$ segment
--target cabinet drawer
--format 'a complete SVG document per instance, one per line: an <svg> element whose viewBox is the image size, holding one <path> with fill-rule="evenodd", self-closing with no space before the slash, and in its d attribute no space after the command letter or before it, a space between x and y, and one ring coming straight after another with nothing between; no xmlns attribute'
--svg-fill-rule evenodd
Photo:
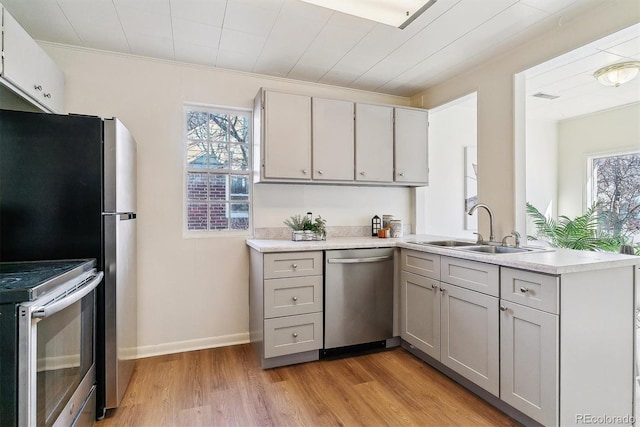
<svg viewBox="0 0 640 427"><path fill-rule="evenodd" d="M502 267L501 272L501 298L506 300L551 313L558 314L559 277Z"/></svg>
<svg viewBox="0 0 640 427"><path fill-rule="evenodd" d="M319 349L323 347L323 316L321 312L315 313L269 319L264 320L264 357L267 358L280 356Z"/></svg>
<svg viewBox="0 0 640 427"><path fill-rule="evenodd" d="M440 255L408 250L402 250L401 269L419 275L437 280L440 280Z"/></svg>
<svg viewBox="0 0 640 427"><path fill-rule="evenodd" d="M305 276L307 277L274 279L265 280L264 285L264 317L268 318L318 312L323 310L323 297L322 276Z"/></svg>
<svg viewBox="0 0 640 427"><path fill-rule="evenodd" d="M441 257L441 281L479 292L498 297L499 295L499 267L496 265L448 257Z"/></svg>
<svg viewBox="0 0 640 427"><path fill-rule="evenodd" d="M314 275L322 275L323 271L323 260L322 251L316 251L312 252L269 253L264 255L264 278L267 279L289 277L294 277Z"/></svg>

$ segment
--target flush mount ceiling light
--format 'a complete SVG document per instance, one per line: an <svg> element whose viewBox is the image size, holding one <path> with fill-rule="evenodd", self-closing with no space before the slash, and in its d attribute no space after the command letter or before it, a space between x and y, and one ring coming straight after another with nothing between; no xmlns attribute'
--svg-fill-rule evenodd
<svg viewBox="0 0 640 427"><path fill-rule="evenodd" d="M640 69L640 61L630 61L609 65L599 69L592 75L602 84L608 86L613 86L617 87L633 79L638 73Z"/></svg>
<svg viewBox="0 0 640 427"><path fill-rule="evenodd" d="M302 1L341 12L371 20L403 29L430 7L438 0L431 0L427 1L423 0L302 0Z"/></svg>

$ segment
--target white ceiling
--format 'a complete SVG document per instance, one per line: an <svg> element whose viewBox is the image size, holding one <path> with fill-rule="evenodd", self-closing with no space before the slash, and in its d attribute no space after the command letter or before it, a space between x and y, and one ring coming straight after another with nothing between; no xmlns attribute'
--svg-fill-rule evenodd
<svg viewBox="0 0 640 427"><path fill-rule="evenodd" d="M526 71L527 113L529 117L547 120L561 120L640 101L640 77L618 87L602 86L593 76L594 71L604 66L623 61L640 60L640 23L532 68ZM552 100L533 97L537 92L560 97Z"/></svg>
<svg viewBox="0 0 640 427"><path fill-rule="evenodd" d="M410 96L463 70L522 42L543 30L548 23L570 18L589 9L608 6L601 0L440 0L403 30L326 9L296 0L0 0L6 8L35 39L39 40L205 65L404 96Z"/></svg>

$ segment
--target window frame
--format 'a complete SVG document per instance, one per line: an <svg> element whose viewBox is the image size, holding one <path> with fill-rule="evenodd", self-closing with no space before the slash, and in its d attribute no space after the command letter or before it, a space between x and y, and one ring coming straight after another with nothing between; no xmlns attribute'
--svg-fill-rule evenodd
<svg viewBox="0 0 640 427"><path fill-rule="evenodd" d="M629 148L624 148L586 154L585 188L585 205L583 208L583 213L591 206L596 199L595 195L597 190L597 178L594 173L594 161L602 158L623 156L630 155L640 155L640 148L636 147L627 147Z"/></svg>
<svg viewBox="0 0 640 427"><path fill-rule="evenodd" d="M197 103L185 102L182 109L182 139L181 144L182 158L182 225L183 237L190 238L248 237L253 235L253 194L254 190L253 181L253 109ZM230 192L231 176L236 175L242 175L247 177L248 187L248 228L244 230L225 229L221 230L188 230L188 205L189 201L187 195L187 177L189 172L206 172L223 174L227 176ZM197 168L188 168L188 154L189 144L187 124L187 112L195 110L211 114L246 115L248 126L246 144L249 155L247 170ZM230 206L233 202L229 193L224 202ZM205 203L209 204L213 201L208 198Z"/></svg>

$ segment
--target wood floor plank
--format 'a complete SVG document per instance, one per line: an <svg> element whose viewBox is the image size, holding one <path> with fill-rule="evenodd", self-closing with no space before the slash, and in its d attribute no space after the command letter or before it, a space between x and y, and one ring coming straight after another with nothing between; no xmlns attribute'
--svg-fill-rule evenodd
<svg viewBox="0 0 640 427"><path fill-rule="evenodd" d="M246 344L142 359L138 360L130 384L120 407L110 411L105 419L97 423L97 427L129 427L266 426L513 426L520 425L507 416L401 348L358 356L325 360L266 370L261 369L251 346Z"/></svg>

